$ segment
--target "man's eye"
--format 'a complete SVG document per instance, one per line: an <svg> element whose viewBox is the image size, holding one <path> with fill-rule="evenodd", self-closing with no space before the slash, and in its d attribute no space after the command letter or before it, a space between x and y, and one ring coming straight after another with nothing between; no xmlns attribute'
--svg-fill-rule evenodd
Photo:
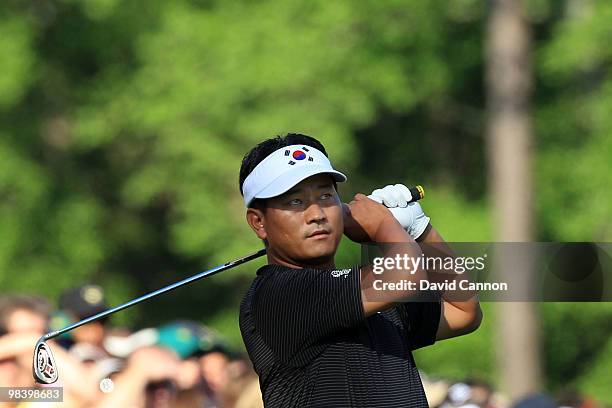
<svg viewBox="0 0 612 408"><path fill-rule="evenodd" d="M328 199L333 197L332 194L328 193L326 193L322 195L321 198L324 199Z"/></svg>
<svg viewBox="0 0 612 408"><path fill-rule="evenodd" d="M296 198L297 199L293 199L289 201L289 204L292 205L299 205L303 202L301 200Z"/></svg>

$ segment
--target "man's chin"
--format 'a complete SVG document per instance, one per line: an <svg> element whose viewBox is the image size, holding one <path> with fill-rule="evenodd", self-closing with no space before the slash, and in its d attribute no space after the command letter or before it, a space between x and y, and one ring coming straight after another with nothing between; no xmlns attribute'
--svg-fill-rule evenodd
<svg viewBox="0 0 612 408"><path fill-rule="evenodd" d="M329 250L314 251L308 254L305 258L301 260L305 265L312 266L320 266L333 265L334 261L335 253L335 249L331 250L327 249Z"/></svg>

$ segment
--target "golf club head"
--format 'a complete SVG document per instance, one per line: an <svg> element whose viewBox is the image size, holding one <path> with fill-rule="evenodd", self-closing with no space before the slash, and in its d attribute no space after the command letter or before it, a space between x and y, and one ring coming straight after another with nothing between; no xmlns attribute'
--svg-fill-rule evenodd
<svg viewBox="0 0 612 408"><path fill-rule="evenodd" d="M58 378L58 373L54 357L50 348L45 342L43 338L40 338L36 344L33 357L33 375L36 382L43 384L51 384L56 382Z"/></svg>

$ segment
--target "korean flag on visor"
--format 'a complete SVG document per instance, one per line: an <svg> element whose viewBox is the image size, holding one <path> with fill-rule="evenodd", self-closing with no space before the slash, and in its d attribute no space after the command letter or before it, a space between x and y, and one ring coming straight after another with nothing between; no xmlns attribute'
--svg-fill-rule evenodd
<svg viewBox="0 0 612 408"><path fill-rule="evenodd" d="M347 177L333 168L328 158L320 151L310 146L298 145L292 145L279 149L268 156L256 166L243 183L243 193L245 206L248 207L255 198L268 198L275 197L284 193L303 180L314 175L324 173L330 174L336 182L346 182Z"/></svg>

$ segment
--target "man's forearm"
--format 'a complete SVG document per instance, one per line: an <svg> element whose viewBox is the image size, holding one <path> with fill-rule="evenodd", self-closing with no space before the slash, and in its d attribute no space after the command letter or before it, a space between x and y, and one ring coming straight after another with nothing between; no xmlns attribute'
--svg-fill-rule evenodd
<svg viewBox="0 0 612 408"><path fill-rule="evenodd" d="M454 257L454 253L437 230L429 223L424 233L416 240L421 246L425 257L437 256ZM464 290L452 291L454 292L441 291L442 300L467 313L474 313L480 310L477 294L476 292L470 293ZM463 280L467 279L467 275L463 275L455 273L444 273L445 271L431 270L427 270L428 279L432 282L436 282L442 280L441 278L452 280L462 279Z"/></svg>

